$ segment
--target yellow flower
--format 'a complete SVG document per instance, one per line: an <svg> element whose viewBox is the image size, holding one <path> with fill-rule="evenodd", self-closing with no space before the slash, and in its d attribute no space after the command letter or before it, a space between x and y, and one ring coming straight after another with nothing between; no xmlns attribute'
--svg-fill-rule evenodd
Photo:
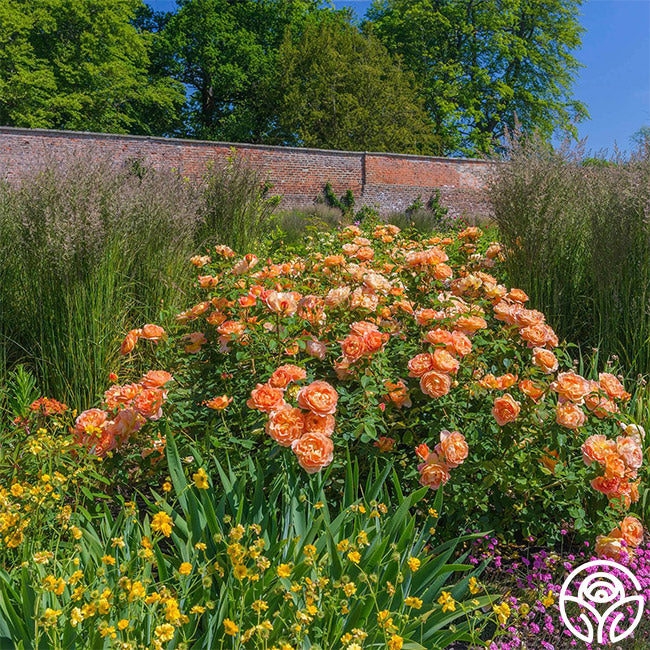
<svg viewBox="0 0 650 650"><path fill-rule="evenodd" d="M389 640L387 646L388 650L401 650L403 646L403 638L396 634L393 634Z"/></svg>
<svg viewBox="0 0 650 650"><path fill-rule="evenodd" d="M519 608L519 612L522 616L526 616L530 611L530 607L527 603L523 603Z"/></svg>
<svg viewBox="0 0 650 650"><path fill-rule="evenodd" d="M208 477L204 469L200 468L197 472L192 475L193 480L195 485L198 489L209 489Z"/></svg>
<svg viewBox="0 0 650 650"><path fill-rule="evenodd" d="M405 602L406 606L416 609L420 609L422 607L423 601L420 599L416 597L407 597L404 602Z"/></svg>
<svg viewBox="0 0 650 650"><path fill-rule="evenodd" d="M159 511L153 518L151 522L151 529L155 532L162 533L165 537L169 537L171 534L173 523L172 519L168 514L163 511Z"/></svg>
<svg viewBox="0 0 650 650"><path fill-rule="evenodd" d="M310 544L311 545L306 545L303 550L303 553L309 558L313 558L315 555L317 550L315 546Z"/></svg>
<svg viewBox="0 0 650 650"><path fill-rule="evenodd" d="M497 616L498 619L501 625L505 625L510 615L510 608L508 603L504 602L499 605L494 605L493 610Z"/></svg>
<svg viewBox="0 0 650 650"><path fill-rule="evenodd" d="M70 615L70 623L72 627L75 627L83 621L84 617L82 611L79 607L76 607L71 610Z"/></svg>
<svg viewBox="0 0 650 650"><path fill-rule="evenodd" d="M443 613L449 611L455 611L456 607L456 603L450 593L446 591L442 591L442 593L437 602L442 606Z"/></svg>
<svg viewBox="0 0 650 650"><path fill-rule="evenodd" d="M11 487L11 494L15 497L20 497L22 496L24 492L24 488L18 483L14 483Z"/></svg>
<svg viewBox="0 0 650 650"><path fill-rule="evenodd" d="M184 562L180 565L179 569L179 573L184 576L189 576L192 571L192 566L189 562Z"/></svg>
<svg viewBox="0 0 650 650"><path fill-rule="evenodd" d="M349 547L349 540L347 539L342 539L337 545L337 549L341 552L345 552Z"/></svg>
<svg viewBox="0 0 650 650"><path fill-rule="evenodd" d="M77 540L81 539L82 535L82 531L77 527L73 525L70 529L73 537L76 541Z"/></svg>
<svg viewBox="0 0 650 650"><path fill-rule="evenodd" d="M146 594L146 590L141 581L134 581L131 585L129 592L128 598L129 602L140 598L144 598Z"/></svg>
<svg viewBox="0 0 650 650"><path fill-rule="evenodd" d="M414 557L410 557L407 562L409 567L410 568L412 572L416 572L420 567L421 563L419 559Z"/></svg>
<svg viewBox="0 0 650 650"><path fill-rule="evenodd" d="M555 602L554 594L550 588L546 596L542 599L542 603L545 607L549 607L553 605Z"/></svg>
<svg viewBox="0 0 650 650"><path fill-rule="evenodd" d="M194 605L190 610L190 614L203 614L205 611L205 607L197 605Z"/></svg>
<svg viewBox="0 0 650 650"><path fill-rule="evenodd" d="M238 626L230 619L226 618L223 622L224 628L226 634L232 636L236 636L239 631Z"/></svg>
<svg viewBox="0 0 650 650"><path fill-rule="evenodd" d="M104 625L99 627L99 631L102 638L104 638L108 636L114 640L117 636L115 631L115 627L111 626Z"/></svg>
<svg viewBox="0 0 650 650"><path fill-rule="evenodd" d="M365 531L361 531L358 535L356 540L358 545L362 546L366 545L365 546L369 545L367 534Z"/></svg>
<svg viewBox="0 0 650 650"><path fill-rule="evenodd" d="M166 623L156 627L154 631L155 636L159 641L164 642L171 641L174 636L175 630L174 626L168 623Z"/></svg>
<svg viewBox="0 0 650 650"><path fill-rule="evenodd" d="M162 486L163 492L171 492L172 490L172 485L169 481L165 481Z"/></svg>
<svg viewBox="0 0 650 650"><path fill-rule="evenodd" d="M117 624L117 628L121 631L127 628L129 624L129 620L127 619L121 619Z"/></svg>
<svg viewBox="0 0 650 650"><path fill-rule="evenodd" d="M195 549L200 551L204 551L207 549L207 545L205 543L201 542L197 542L194 546Z"/></svg>
<svg viewBox="0 0 650 650"><path fill-rule="evenodd" d="M268 609L268 605L266 601L258 599L251 604L251 608L256 612L259 613Z"/></svg>
<svg viewBox="0 0 650 650"><path fill-rule="evenodd" d="M101 558L101 559L104 564L109 565L115 565L116 561L114 557L112 556L106 555Z"/></svg>
<svg viewBox="0 0 650 650"><path fill-rule="evenodd" d="M280 564L277 569L277 575L282 578L288 578L291 574L291 569L290 565L286 564Z"/></svg>
<svg viewBox="0 0 650 650"><path fill-rule="evenodd" d="M360 553L356 551L351 551L353 552L348 553L347 557L352 563L357 564L361 561L361 557Z"/></svg>
<svg viewBox="0 0 650 650"><path fill-rule="evenodd" d="M476 577L472 576L469 580L469 589L471 594L477 594L480 590Z"/></svg>
<svg viewBox="0 0 650 650"><path fill-rule="evenodd" d="M54 625L57 621L63 610L56 610L48 607L45 610L43 615L44 621L46 625Z"/></svg>
<svg viewBox="0 0 650 650"><path fill-rule="evenodd" d="M242 580L247 576L248 572L247 567L241 564L237 564L233 569L233 573L237 579Z"/></svg>
<svg viewBox="0 0 650 650"><path fill-rule="evenodd" d="M346 596L350 597L351 596L356 593L357 589L355 584L351 582L349 582L343 586L343 590Z"/></svg>
<svg viewBox="0 0 650 650"><path fill-rule="evenodd" d="M120 537L114 537L116 538L112 538L112 546L114 547L118 546L116 547L124 548L125 544L124 540Z"/></svg>

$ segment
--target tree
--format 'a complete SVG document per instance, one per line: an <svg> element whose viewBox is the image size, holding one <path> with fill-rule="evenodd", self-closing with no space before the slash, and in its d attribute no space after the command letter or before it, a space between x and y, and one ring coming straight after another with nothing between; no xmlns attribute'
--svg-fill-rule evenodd
<svg viewBox="0 0 650 650"><path fill-rule="evenodd" d="M186 134L198 137L249 142L258 142L263 139L269 127L268 105L262 92L275 70L276 55L286 29L296 28L309 13L319 11L319 0L180 0L177 13L171 16L164 30L164 37L172 49L176 68L174 74L188 89L188 102L186 106Z"/></svg>
<svg viewBox="0 0 650 650"><path fill-rule="evenodd" d="M428 110L435 125L435 133L443 142L446 153L483 154L500 145L506 129L513 129L517 119L524 133L535 131L546 137L559 129L576 133L574 122L587 117L585 106L571 97L570 90L579 64L570 53L580 46L582 29L577 21L581 0L374 0L363 29L377 35L390 52L401 55L406 66L416 74Z"/></svg>
<svg viewBox="0 0 650 650"><path fill-rule="evenodd" d="M336 16L327 16L322 19L309 21L299 35L287 34L279 52L277 64L278 78L274 96L276 136L280 142L293 145L340 149L429 153L436 152L431 123L413 86L413 75L402 70L376 38L362 35L355 26Z"/></svg>
<svg viewBox="0 0 650 650"><path fill-rule="evenodd" d="M131 22L142 0L4 0L0 5L0 123L15 126L139 133L163 133L177 118L183 99L182 87L170 78L150 76L148 54L151 44L151 34L139 32Z"/></svg>

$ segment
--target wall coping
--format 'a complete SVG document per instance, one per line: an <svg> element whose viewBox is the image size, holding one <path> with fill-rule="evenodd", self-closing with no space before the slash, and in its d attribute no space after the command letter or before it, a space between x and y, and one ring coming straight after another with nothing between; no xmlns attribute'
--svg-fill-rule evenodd
<svg viewBox="0 0 650 650"><path fill-rule="evenodd" d="M426 160L456 164L472 163L489 164L495 162L486 159L441 157L402 153L357 151L348 151L329 149L309 148L217 141L196 139L124 134L115 134L85 131L77 131L4 126L0 126L0 134L15 135L32 135L62 137L76 136L82 138L99 138L109 140L132 140L146 142L152 142L169 145L194 145L203 146L242 147L262 150L290 152L300 152L330 155L353 156L379 156L420 160Z"/></svg>

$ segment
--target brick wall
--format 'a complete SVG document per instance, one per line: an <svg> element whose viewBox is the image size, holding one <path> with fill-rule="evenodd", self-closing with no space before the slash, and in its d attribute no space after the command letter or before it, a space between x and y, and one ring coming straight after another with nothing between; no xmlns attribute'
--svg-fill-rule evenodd
<svg viewBox="0 0 650 650"><path fill-rule="evenodd" d="M420 195L425 202L436 188L440 190L443 204L449 207L451 213L479 217L490 214L485 197L485 187L492 163L480 160L440 158L421 156L308 149L176 139L0 127L0 178L16 181L47 161L60 161L83 152L109 157L119 165L134 159L157 168L173 168L192 178L198 179L208 163L223 164L233 147L265 174L273 185L273 193L281 194L283 207L298 207L312 204L328 181L339 196L349 189L353 191L357 204L377 207L383 213L404 209Z"/></svg>

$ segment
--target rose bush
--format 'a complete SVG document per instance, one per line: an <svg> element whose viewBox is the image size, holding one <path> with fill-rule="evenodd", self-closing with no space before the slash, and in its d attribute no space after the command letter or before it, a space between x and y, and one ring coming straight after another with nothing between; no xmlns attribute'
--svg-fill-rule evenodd
<svg viewBox="0 0 650 650"><path fill-rule="evenodd" d="M642 428L626 433L635 424L627 406L630 395L610 371L593 378L581 376L567 344L561 344L542 313L526 306L527 294L498 282L502 247L472 226L450 237L424 237L381 222L325 234L288 253L284 261L237 255L224 245L191 259L198 270L196 303L177 316L178 327L158 350L160 363L172 370L178 385L168 398L171 425L187 434L205 452L244 468L249 457L260 458L293 452L296 462L311 474L352 454L367 468L380 456L388 453L400 468L406 485L445 486L450 511L449 530L473 524L514 535L557 539L562 526L584 537L610 530L638 500L644 444Z"/></svg>

